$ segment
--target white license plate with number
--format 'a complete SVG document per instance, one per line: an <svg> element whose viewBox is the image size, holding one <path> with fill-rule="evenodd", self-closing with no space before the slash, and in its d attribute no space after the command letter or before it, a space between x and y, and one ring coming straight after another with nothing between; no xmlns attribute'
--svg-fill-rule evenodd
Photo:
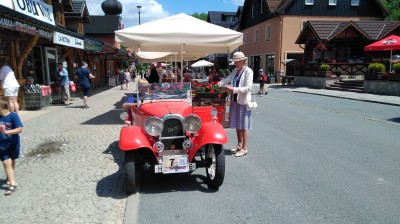
<svg viewBox="0 0 400 224"><path fill-rule="evenodd" d="M162 173L166 174L171 173L181 173L188 172L191 170L195 170L196 168L196 164L194 163L188 163L188 155L166 155L161 158L160 156L159 162L160 160L160 165L155 165L155 173Z"/></svg>

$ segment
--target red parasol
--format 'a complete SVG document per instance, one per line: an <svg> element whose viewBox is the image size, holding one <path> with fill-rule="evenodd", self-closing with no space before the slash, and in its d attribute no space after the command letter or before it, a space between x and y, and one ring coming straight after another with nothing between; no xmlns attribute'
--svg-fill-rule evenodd
<svg viewBox="0 0 400 224"><path fill-rule="evenodd" d="M392 55L393 50L400 50L400 37L395 35L392 35L385 38L375 42L371 44L364 47L364 51L389 51L390 49L390 66L389 71L391 71Z"/></svg>

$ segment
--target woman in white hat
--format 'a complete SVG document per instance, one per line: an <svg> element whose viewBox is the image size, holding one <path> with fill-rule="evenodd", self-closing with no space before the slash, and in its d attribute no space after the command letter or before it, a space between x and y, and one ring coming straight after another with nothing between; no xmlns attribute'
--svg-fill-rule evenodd
<svg viewBox="0 0 400 224"><path fill-rule="evenodd" d="M230 113L229 122L230 128L236 128L237 138L237 147L230 151L234 152L236 157L245 156L248 152L248 131L252 126L252 122L251 111L247 111L247 102L251 102L251 93L253 82L253 73L252 69L245 65L247 59L242 52L235 52L231 60L234 64L236 68L225 78L218 83L219 87L225 85L229 83L231 84L228 88L231 93L232 93L231 98Z"/></svg>

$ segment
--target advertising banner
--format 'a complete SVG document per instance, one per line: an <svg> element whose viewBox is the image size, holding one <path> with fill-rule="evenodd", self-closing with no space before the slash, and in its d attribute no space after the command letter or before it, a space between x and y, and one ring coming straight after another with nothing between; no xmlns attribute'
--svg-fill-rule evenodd
<svg viewBox="0 0 400 224"><path fill-rule="evenodd" d="M41 0L13 0L14 6L15 11L36 19L47 23L55 26L55 22L54 18L52 5L47 4L45 3ZM0 0L2 5L4 0ZM6 3L9 0L5 0Z"/></svg>

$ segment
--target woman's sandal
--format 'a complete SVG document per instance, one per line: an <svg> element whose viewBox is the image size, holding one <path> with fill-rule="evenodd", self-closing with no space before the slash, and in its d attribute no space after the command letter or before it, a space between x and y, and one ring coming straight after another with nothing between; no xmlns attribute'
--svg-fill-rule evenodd
<svg viewBox="0 0 400 224"><path fill-rule="evenodd" d="M239 152L242 148L240 146L235 146L237 147L232 149L229 151L234 153Z"/></svg>
<svg viewBox="0 0 400 224"><path fill-rule="evenodd" d="M5 191L4 195L8 196L11 195L18 190L18 185L10 185L6 191Z"/></svg>
<svg viewBox="0 0 400 224"><path fill-rule="evenodd" d="M235 157L241 157L247 154L248 152L248 150L244 148L242 149L235 154Z"/></svg>

